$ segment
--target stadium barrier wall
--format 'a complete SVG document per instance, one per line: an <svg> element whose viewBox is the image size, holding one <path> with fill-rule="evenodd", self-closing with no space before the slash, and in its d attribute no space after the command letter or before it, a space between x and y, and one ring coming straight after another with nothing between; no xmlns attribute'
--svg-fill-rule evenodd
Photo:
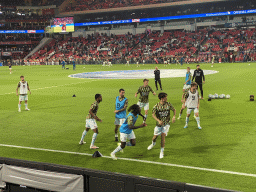
<svg viewBox="0 0 256 192"><path fill-rule="evenodd" d="M109 172L76 167L45 163L41 163L37 162L0 157L0 187L1 185L1 179L4 180L5 175L1 168L5 166L18 169L21 174L22 169L27 170L33 170L36 172L41 171L41 173L45 172L45 173L54 172L59 175L62 174L67 176L69 174L79 176L83 176L84 192L150 192L216 192L234 192L234 191L212 188L183 183L149 178ZM15 178L7 181L5 192L46 192L45 187L42 191L42 186L38 185L29 186L26 182L23 182L23 178L19 179ZM39 177L40 174L36 174L40 182L46 176L42 174L42 178ZM55 178L49 181L52 183L56 183ZM8 171L9 176L14 175ZM70 192L76 192L71 189ZM68 190L64 191L68 192Z"/></svg>

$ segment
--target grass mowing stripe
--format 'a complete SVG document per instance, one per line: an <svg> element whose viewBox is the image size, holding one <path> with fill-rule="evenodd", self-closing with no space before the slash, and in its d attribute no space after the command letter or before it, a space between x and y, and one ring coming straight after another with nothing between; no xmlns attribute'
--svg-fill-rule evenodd
<svg viewBox="0 0 256 192"><path fill-rule="evenodd" d="M175 167L198 170L205 171L213 172L222 173L235 175L251 177L256 177L256 174L252 174L246 173L237 172L221 170L205 168L189 166L175 164L156 162L152 161L142 160L127 158L117 158L120 160L131 161L144 163L160 165ZM33 150L43 151L60 153L73 154L78 155L91 156L94 154L83 153L67 151L56 150L50 149L36 148L32 147L18 146L14 145L0 144L0 146L4 147L17 148ZM104 158L112 158L109 156L101 156Z"/></svg>

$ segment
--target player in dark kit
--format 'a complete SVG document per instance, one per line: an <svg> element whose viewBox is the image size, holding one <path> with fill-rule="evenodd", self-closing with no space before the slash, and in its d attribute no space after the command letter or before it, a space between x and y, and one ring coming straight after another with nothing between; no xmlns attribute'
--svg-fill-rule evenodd
<svg viewBox="0 0 256 192"><path fill-rule="evenodd" d="M8 63L10 74L12 74L12 66L11 62Z"/></svg>
<svg viewBox="0 0 256 192"><path fill-rule="evenodd" d="M195 81L198 85L200 89L201 93L201 99L203 99L203 88L202 86L204 82L205 84L205 79L204 75L203 70L200 69L200 65L197 65L197 68L194 72L194 74L192 80L193 81L195 77ZM203 81L202 83L202 79L203 77Z"/></svg>
<svg viewBox="0 0 256 192"><path fill-rule="evenodd" d="M162 88L160 76L160 70L156 67L154 72L155 76L155 82L156 90L158 90L158 86L157 83L159 83L161 91L162 89Z"/></svg>

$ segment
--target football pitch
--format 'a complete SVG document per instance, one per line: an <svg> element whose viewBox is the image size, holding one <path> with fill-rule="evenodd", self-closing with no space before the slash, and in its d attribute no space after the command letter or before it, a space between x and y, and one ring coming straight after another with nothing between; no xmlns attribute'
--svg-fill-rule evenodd
<svg viewBox="0 0 256 192"><path fill-rule="evenodd" d="M62 70L60 66L13 66L13 72L11 76L7 67L0 67L0 154L4 157L66 165L115 172L155 178L247 192L256 191L256 117L256 102L249 101L249 96L256 94L256 63L234 63L232 64L215 64L212 69L210 64L201 64L201 69L219 71L218 73L205 76L206 80L204 86L204 100L200 100L200 106L199 113L202 130L197 129L196 121L191 115L188 129L184 129L186 111L184 111L181 119L177 120L178 114L181 107L181 98L183 85L186 77L172 78L162 78L163 92L168 93L168 101L172 103L176 110L176 122L171 125L169 133L166 138L165 155L164 159L159 159L160 147L160 137L154 148L148 152L147 148L151 143L155 122L151 112L153 107L159 100L157 96L149 95L150 109L146 127L135 130L136 140L136 146L124 148L124 153L115 154L119 158L116 162L109 157L111 152L118 146L114 139L115 97L119 95L118 89L124 88L130 106L139 100L133 96L139 87L143 84L142 79L90 79L68 78L70 74L99 71L154 69L155 65L142 65L138 68L134 65L127 66L121 65L114 65L110 68L97 65L77 65L75 73L70 65L68 70ZM98 122L99 134L95 143L104 157L98 158L90 157L96 151L89 148L93 132L89 131L85 138L86 144L82 145L78 144L85 127L85 120L96 93L102 94L103 100L99 105L97 116L102 119L102 123ZM25 111L24 102L21 107L22 113L18 113L18 97L15 90L22 74L30 87L32 94L28 96L28 106L31 111ZM165 66L158 64L159 69L185 69L188 65L192 69L196 69L196 64L174 65ZM231 94L231 99L215 99L207 101L209 94ZM155 90L154 80L150 78L149 85ZM138 117L137 125L142 123L142 118ZM76 97L72 97L75 93Z"/></svg>

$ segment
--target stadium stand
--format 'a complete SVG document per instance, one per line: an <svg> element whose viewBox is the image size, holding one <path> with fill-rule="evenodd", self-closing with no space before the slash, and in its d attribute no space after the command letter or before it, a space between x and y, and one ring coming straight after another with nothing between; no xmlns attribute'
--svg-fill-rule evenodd
<svg viewBox="0 0 256 192"><path fill-rule="evenodd" d="M154 62L154 57L161 61L166 58L170 58L174 63L176 58L184 57L189 62L210 62L213 55L217 58L221 58L225 56L225 54L229 54L230 47L235 47L238 49L235 61L243 61L245 53L246 55L250 55L250 59L254 59L256 55L254 54L255 50L255 29L237 30L221 29L223 30L209 29L202 29L195 32L190 32L178 30L174 31L166 31L163 33L156 31L133 35L129 33L125 35L116 35L112 34L108 36L105 34L90 35L86 38L82 37L69 37L66 39L61 38L52 40L51 42L29 58L33 60L38 59L40 60L45 58L55 60L59 58L69 60L72 58L80 60L84 63L90 63L94 61L94 63L102 63L103 61L110 60L114 63L125 63L124 59L128 59L132 61L137 60L141 61L145 58L149 64L150 63ZM226 58L221 61L227 61Z"/></svg>

